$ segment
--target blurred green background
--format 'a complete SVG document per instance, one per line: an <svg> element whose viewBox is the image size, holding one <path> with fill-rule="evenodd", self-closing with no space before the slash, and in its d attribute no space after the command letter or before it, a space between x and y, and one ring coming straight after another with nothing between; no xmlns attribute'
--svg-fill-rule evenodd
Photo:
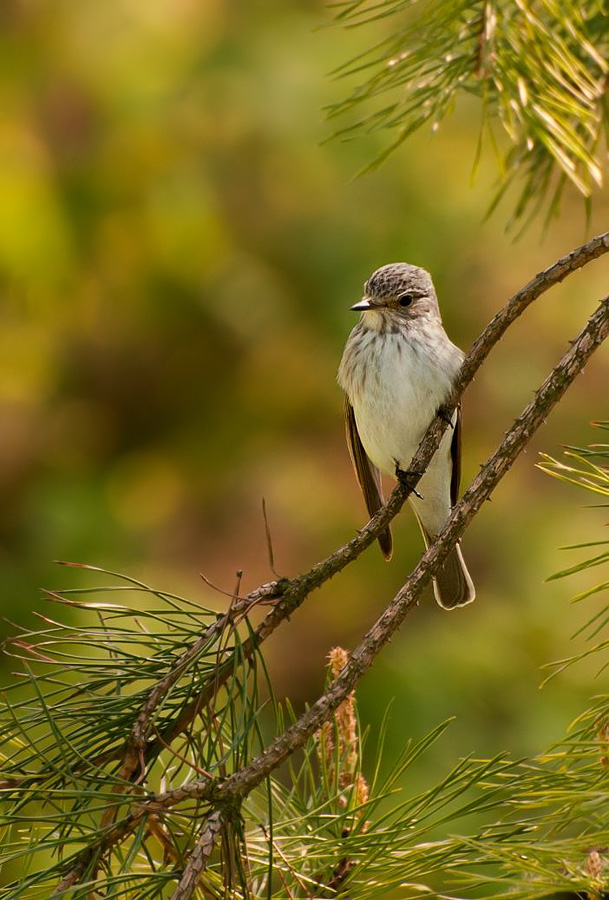
<svg viewBox="0 0 609 900"><path fill-rule="evenodd" d="M321 1L257 0L245 4L215 0L3 0L0 10L0 576L5 619L32 626L32 610L48 610L38 589L97 584L90 574L54 567L54 558L84 562L128 572L153 584L222 608L226 600L202 584L200 572L228 591L242 568L243 592L270 578L261 501L265 497L278 571L289 576L306 569L352 535L366 518L344 444L341 395L334 377L364 279L386 261L407 260L432 270L450 336L466 350L498 307L535 273L607 225L607 198L599 197L587 227L580 198L567 198L560 221L543 236L533 228L517 243L504 229L508 205L483 221L497 177L491 158L471 177L481 110L465 103L438 135L419 134L375 174L355 177L383 146L379 135L349 143L333 140L322 107L344 96L347 87L328 73L373 40L373 34L331 26L331 14ZM427 596L358 689L363 722L376 727L393 696L390 742L396 747L453 714L457 721L422 764L437 772L461 753L538 752L555 740L601 684L594 676L599 663L581 664L539 690L542 665L583 647L569 638L592 610L568 604L598 573L544 585L544 577L578 559L558 546L603 538L607 511L583 508L589 498L537 471L537 452L600 439L588 421L607 416L608 356L602 349L471 527L463 546L480 598L465 610L448 616ZM468 483L608 287L609 261L599 261L542 298L495 351L465 397L464 486ZM299 708L321 689L326 651L337 642L350 649L400 586L422 550L416 523L407 511L396 522L397 551L388 566L375 547L309 601L269 642L267 656L279 696L289 695Z"/></svg>

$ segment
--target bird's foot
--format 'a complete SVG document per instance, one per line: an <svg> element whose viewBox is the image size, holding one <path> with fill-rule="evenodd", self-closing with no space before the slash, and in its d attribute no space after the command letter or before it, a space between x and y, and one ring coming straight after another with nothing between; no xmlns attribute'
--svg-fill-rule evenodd
<svg viewBox="0 0 609 900"><path fill-rule="evenodd" d="M454 426L452 419L452 415L449 415L447 408L443 405L439 405L437 412L437 416L441 418L445 422L453 428Z"/></svg>
<svg viewBox="0 0 609 900"><path fill-rule="evenodd" d="M412 491L416 497L422 500L423 498L421 494L410 483L413 478L417 479L421 477L423 473L410 470L404 470L400 468L399 460L394 459L395 467L395 476L399 483Z"/></svg>

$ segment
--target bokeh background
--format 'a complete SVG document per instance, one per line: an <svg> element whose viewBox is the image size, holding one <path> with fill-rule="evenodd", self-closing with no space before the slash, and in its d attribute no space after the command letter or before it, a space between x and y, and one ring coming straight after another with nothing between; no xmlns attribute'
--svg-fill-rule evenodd
<svg viewBox="0 0 609 900"><path fill-rule="evenodd" d="M199 574L230 591L239 568L244 591L270 578L261 502L265 497L277 571L289 575L303 571L351 536L366 518L344 444L341 395L334 377L364 279L380 264L405 259L432 271L450 336L466 350L498 306L535 273L607 225L607 200L599 195L587 224L581 200L567 196L560 219L544 233L533 226L519 242L505 232L510 198L485 222L497 172L490 154L471 178L481 112L474 103L461 105L437 135L419 134L374 174L355 176L383 147L382 136L334 142L322 108L344 96L348 86L328 73L374 40L374 34L334 27L328 7L313 0L3 0L0 9L0 577L5 632L35 622L32 611L46 608L39 589L97 584L90 574L53 565L60 558L122 571L221 609L226 599L206 587ZM607 511L585 508L590 499L536 470L537 453L600 439L588 422L607 416L608 354L603 348L473 524L463 543L480 599L465 610L448 616L427 597L365 678L358 692L363 722L376 729L391 699L390 751L452 715L456 722L419 765L417 778L437 777L461 754L534 753L550 745L602 684L595 661L572 668L540 690L543 665L584 648L570 637L593 610L568 601L599 573L546 584L544 578L581 557L559 546L603 538ZM465 399L464 484L468 483L608 287L609 260L601 260L542 298L511 331L476 378ZM326 652L335 642L351 648L403 582L422 550L414 519L406 510L394 527L398 546L390 566L375 548L314 596L269 643L267 656L277 692L300 707L322 687Z"/></svg>

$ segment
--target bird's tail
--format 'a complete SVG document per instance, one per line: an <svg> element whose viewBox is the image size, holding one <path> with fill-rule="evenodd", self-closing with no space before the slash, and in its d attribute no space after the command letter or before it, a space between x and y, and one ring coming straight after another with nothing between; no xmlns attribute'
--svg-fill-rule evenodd
<svg viewBox="0 0 609 900"><path fill-rule="evenodd" d="M474 584L466 566L459 544L458 542L448 555L441 567L436 573L433 579L433 589L435 598L440 607L447 610L466 605L474 600L476 595ZM427 547L433 542L435 536L430 535L422 522L416 508L415 513Z"/></svg>
<svg viewBox="0 0 609 900"><path fill-rule="evenodd" d="M459 544L457 544L451 551L445 560L441 568L437 571L433 580L433 587L435 599L442 608L451 609L465 605L475 600L475 588L463 558Z"/></svg>

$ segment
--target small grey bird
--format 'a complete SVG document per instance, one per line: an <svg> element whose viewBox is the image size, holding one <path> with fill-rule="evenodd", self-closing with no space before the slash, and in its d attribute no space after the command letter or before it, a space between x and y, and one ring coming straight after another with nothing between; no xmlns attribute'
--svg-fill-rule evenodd
<svg viewBox="0 0 609 900"><path fill-rule="evenodd" d="M351 459L371 517L383 503L380 472L396 476L409 470L411 461L430 422L448 398L464 357L463 352L450 341L444 330L432 279L426 270L406 263L393 263L376 270L364 285L364 297L350 309L361 312L360 319L348 338L339 369L338 380L346 395L345 408L347 438ZM442 528L457 498L460 478L461 419L460 406L456 411L439 447L410 500L427 546ZM457 544L436 574L433 583L435 597L441 608L450 609L467 604L475 598L475 588ZM387 561L392 556L392 536L389 528L379 536L379 543Z"/></svg>

